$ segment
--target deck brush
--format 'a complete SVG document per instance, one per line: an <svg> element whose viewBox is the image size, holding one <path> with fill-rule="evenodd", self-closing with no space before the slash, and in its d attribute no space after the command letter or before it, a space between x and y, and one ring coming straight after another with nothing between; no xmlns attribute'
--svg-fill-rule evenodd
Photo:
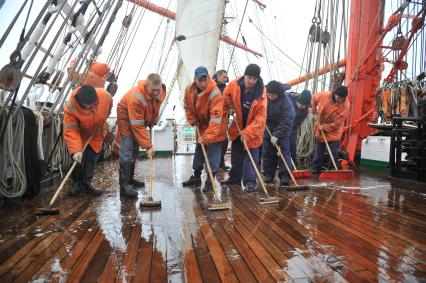
<svg viewBox="0 0 426 283"><path fill-rule="evenodd" d="M276 197L271 197L268 192L265 185L264 181L258 169L255 161L254 160L249 148L248 149L247 143L243 140L241 139L247 154L248 155L257 176L257 178L264 192L266 197L264 198L259 198L258 201L259 203L264 205L271 204L279 203L280 199ZM235 116L234 119L234 123L236 124L238 131L241 137L241 130L236 118Z"/></svg>
<svg viewBox="0 0 426 283"><path fill-rule="evenodd" d="M152 197L152 156L150 156L149 159L149 192L148 199L146 200L142 200L140 204L141 207L151 207L149 208L161 207L161 201L154 201Z"/></svg>
<svg viewBox="0 0 426 283"><path fill-rule="evenodd" d="M312 176L312 173L308 170L298 170L292 158L291 161L294 169L294 171L292 171L293 176L297 179L302 178L308 178Z"/></svg>
<svg viewBox="0 0 426 283"><path fill-rule="evenodd" d="M283 155L281 150L279 146L276 143L274 144L278 153L278 154L282 160L283 164L285 165L286 169L292 180L294 184L293 186L284 186L289 190L296 191L301 190L305 190L309 189L309 186L303 185L299 185L296 180L294 176L292 171L290 169L286 160ZM266 127L266 129L272 139L272 134L268 127Z"/></svg>
<svg viewBox="0 0 426 283"><path fill-rule="evenodd" d="M280 202L280 198L267 195L267 196L263 198L259 198L258 201L258 203L263 205L276 204Z"/></svg>
<svg viewBox="0 0 426 283"><path fill-rule="evenodd" d="M353 179L355 176L355 172L352 170L328 170L326 171L322 171L319 177L320 180L329 179Z"/></svg>
<svg viewBox="0 0 426 283"><path fill-rule="evenodd" d="M329 156L333 164L335 170L331 170L322 172L319 177L320 180L327 179L352 179L356 176L355 175L353 170L339 170L337 166L325 135L322 129L318 119L316 116L314 116L316 121L317 122L319 127L318 127L323 137Z"/></svg>
<svg viewBox="0 0 426 283"><path fill-rule="evenodd" d="M212 185L214 196L217 200L220 200L220 196L218 190L216 186L216 182L213 175L208 157L205 147L204 143L200 143L205 162L206 165L208 170L208 176L210 179ZM219 203L209 204L208 209L212 211L217 210L227 210L231 208L231 204L229 203ZM198 126L196 126L196 131L198 136L200 136L200 132Z"/></svg>
<svg viewBox="0 0 426 283"><path fill-rule="evenodd" d="M71 167L68 171L65 177L56 191L49 204L47 208L37 208L35 214L43 216L44 215L54 215L59 213L61 209L57 208L53 208L53 205L66 183L69 178L76 167L77 165L77 161L74 161L74 162ZM90 136L86 142L83 148L82 152L84 153L85 150L90 142L97 131L97 128Z"/></svg>

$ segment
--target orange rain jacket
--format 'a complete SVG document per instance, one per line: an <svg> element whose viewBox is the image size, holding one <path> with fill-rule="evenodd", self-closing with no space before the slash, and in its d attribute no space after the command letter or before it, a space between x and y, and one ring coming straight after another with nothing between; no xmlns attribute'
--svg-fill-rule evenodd
<svg viewBox="0 0 426 283"><path fill-rule="evenodd" d="M206 89L197 95L196 90L196 83L194 82L186 88L184 99L184 107L188 123L194 127L197 121L200 124L198 125L202 139L205 144L209 144L223 141L226 137L227 121L227 112L224 108L224 103L222 94L217 86L215 81L209 78L209 83Z"/></svg>
<svg viewBox="0 0 426 283"><path fill-rule="evenodd" d="M94 60L83 82L82 81L82 85L90 85L96 88L104 88L104 87L106 80L106 75L110 70L109 66L107 64L98 62ZM68 74L72 80L73 77L73 73L71 71L75 63L75 60L73 60L70 65L68 69ZM83 74L77 74L74 80L76 81L80 81Z"/></svg>
<svg viewBox="0 0 426 283"><path fill-rule="evenodd" d="M228 110L232 108L235 110L238 124L242 132L242 134L246 139L248 148L256 148L262 145L264 132L265 130L267 114L267 98L264 90L261 98L255 99L250 108L247 119L246 127L243 129L241 102L241 89L238 83L238 79L231 81L224 91L225 104ZM240 135L234 121L229 129L230 141L237 139Z"/></svg>
<svg viewBox="0 0 426 283"><path fill-rule="evenodd" d="M111 95L107 91L102 88L96 88L96 92L98 97L98 103L91 109L83 109L74 98L80 88L75 88L71 94L70 100L66 102L64 110L64 137L69 151L71 155L77 152L82 152L84 144L94 131L97 131L89 144L97 154L101 151L105 133L104 128L105 123L111 112L111 109L113 105L113 100Z"/></svg>
<svg viewBox="0 0 426 283"><path fill-rule="evenodd" d="M159 100L153 99L146 89L146 81L140 80L139 83L125 94L120 101L117 107L117 122L120 135L135 139L138 142L139 146L145 149L150 148L153 146L148 132L145 127L152 127L157 124L160 107L162 102L166 96L166 88L164 84L162 88L162 93Z"/></svg>
<svg viewBox="0 0 426 283"><path fill-rule="evenodd" d="M344 103L334 103L332 99L332 93L328 91L326 92L320 92L315 94L312 99L312 114L318 113L318 118L323 128L324 133L328 142L335 141L340 141L346 117L348 111L350 106L347 98ZM318 123L316 121L314 126L315 136L320 142L324 142L322 135L318 127Z"/></svg>

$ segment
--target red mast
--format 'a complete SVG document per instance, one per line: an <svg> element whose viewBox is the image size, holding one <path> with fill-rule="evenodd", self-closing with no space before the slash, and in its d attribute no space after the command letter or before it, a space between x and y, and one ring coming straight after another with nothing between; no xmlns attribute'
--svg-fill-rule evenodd
<svg viewBox="0 0 426 283"><path fill-rule="evenodd" d="M348 52L346 60L346 64L345 85L348 86L349 94L349 100L351 107L347 117L344 138L343 147L348 153L350 162L354 161L356 151L361 149L361 140L371 134L373 130L367 126L367 123L375 120L375 89L379 86L382 71L381 52L377 47L381 45L382 39L382 31L384 12L384 0L351 0L349 31L348 34Z"/></svg>

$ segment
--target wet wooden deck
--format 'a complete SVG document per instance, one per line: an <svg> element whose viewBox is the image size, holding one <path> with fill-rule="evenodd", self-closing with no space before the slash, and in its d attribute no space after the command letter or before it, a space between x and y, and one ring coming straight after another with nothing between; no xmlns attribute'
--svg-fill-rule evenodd
<svg viewBox="0 0 426 283"><path fill-rule="evenodd" d="M118 166L116 162L108 162L97 169L95 183L103 187L104 195L95 199L84 195L70 198L64 193L57 204L61 209L61 215L39 217L34 215L34 207L47 206L53 187L34 199L8 204L7 209L0 212L0 282L111 282L115 281L124 282L215 282L224 281L263 282L284 281L307 282L332 282L347 281L356 282L396 280L410 282L426 280L426 195L402 190L392 185L385 179L374 178L367 174L355 180L348 180L303 192L290 192L270 186L271 193L283 199L279 205L260 206L255 195L242 192L237 188L223 191L223 197L232 203L232 210L211 212L206 209L211 196L181 186L181 181L190 175L191 157L180 156L174 159L154 159L154 199L162 201L162 209L147 210L139 207L140 199L146 197L146 189L142 190L137 201L120 198L118 190ZM142 176L146 176L146 162L138 162L138 170Z"/></svg>

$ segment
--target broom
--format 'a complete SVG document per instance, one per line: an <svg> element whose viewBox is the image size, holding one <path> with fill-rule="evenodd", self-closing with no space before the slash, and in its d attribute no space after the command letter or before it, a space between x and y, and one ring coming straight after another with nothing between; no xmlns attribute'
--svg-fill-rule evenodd
<svg viewBox="0 0 426 283"><path fill-rule="evenodd" d="M200 143L202 150L205 162L208 170L208 174L213 187L214 197L216 200L220 202L220 196L218 190L216 186L216 183L212 173L210 164L205 147L204 143ZM231 208L231 207L230 203L220 203L208 204L208 210L226 210ZM200 132L198 126L196 126L197 135L201 137Z"/></svg>
<svg viewBox="0 0 426 283"><path fill-rule="evenodd" d="M279 146L275 143L274 146L276 147L277 151L283 162L286 168L286 169L290 176L294 184L294 186L284 186L289 190L305 190L309 189L309 186L303 185L298 185L298 184L286 161ZM272 134L267 126L266 125L266 129L270 137L272 138Z"/></svg>
<svg viewBox="0 0 426 283"><path fill-rule="evenodd" d="M323 137L329 155L335 169L336 170L328 170L321 173L319 177L320 180L325 179L351 179L355 177L354 171L352 170L338 170L338 168L335 161L325 135L321 127L321 125L317 117L314 114L314 117L317 123L318 123L319 129Z"/></svg>
<svg viewBox="0 0 426 283"><path fill-rule="evenodd" d="M47 208L37 208L36 211L36 215L54 215L59 213L61 209L57 208L53 208L53 205L59 195L59 194L65 185L75 168L77 164L77 160L76 162L75 160L65 177L56 191L49 204ZM85 150L92 139L97 130L95 130L88 139L85 144L82 151L84 153Z"/></svg>
<svg viewBox="0 0 426 283"><path fill-rule="evenodd" d="M312 176L311 172L308 170L298 170L292 158L291 159L291 160L294 170L292 173L293 173L293 175L296 179L301 178L307 178Z"/></svg>
<svg viewBox="0 0 426 283"><path fill-rule="evenodd" d="M251 162L253 167L255 170L258 179L265 194L265 197L258 200L259 204L267 205L268 204L275 204L280 202L280 200L278 197L270 196L263 181L262 177L259 172L256 164L247 145L245 141L242 140L244 146ZM234 121L237 127L238 131L241 137L241 131L237 121L234 117Z"/></svg>
<svg viewBox="0 0 426 283"><path fill-rule="evenodd" d="M161 207L161 201L154 201L152 195L152 156L150 156L149 159L149 190L148 199L144 201L144 200L141 201L140 206L143 207Z"/></svg>

